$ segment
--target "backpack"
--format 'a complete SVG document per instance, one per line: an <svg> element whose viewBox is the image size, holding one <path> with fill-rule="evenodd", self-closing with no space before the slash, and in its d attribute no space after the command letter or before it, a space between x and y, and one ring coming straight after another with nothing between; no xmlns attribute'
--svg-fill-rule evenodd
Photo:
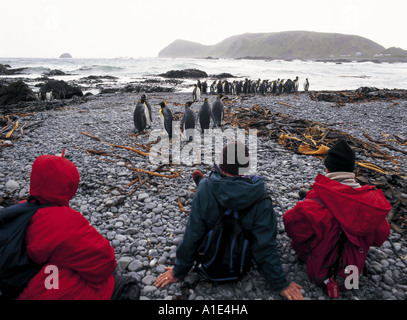
<svg viewBox="0 0 407 320"><path fill-rule="evenodd" d="M265 193L251 206L240 212L226 209L216 222L213 228L210 228L203 238L195 256L195 270L199 275L206 280L217 282L234 281L239 279L243 276L250 270L252 257L250 247L250 232L241 228L241 219L255 204L265 199L271 199L269 195Z"/></svg>
<svg viewBox="0 0 407 320"><path fill-rule="evenodd" d="M40 271L43 266L35 263L29 258L26 252L25 233L29 223L32 217L38 209L51 206L49 205L41 205L28 202L24 202L0 210L0 300L8 300L16 298L22 291L28 283L31 278Z"/></svg>

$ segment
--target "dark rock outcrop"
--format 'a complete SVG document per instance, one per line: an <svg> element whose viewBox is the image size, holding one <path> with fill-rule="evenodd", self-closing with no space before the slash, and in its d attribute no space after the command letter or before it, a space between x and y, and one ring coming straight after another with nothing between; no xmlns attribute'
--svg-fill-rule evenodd
<svg viewBox="0 0 407 320"><path fill-rule="evenodd" d="M60 70L56 69L52 70L48 73L44 75L48 76L53 76L66 75L66 73Z"/></svg>
<svg viewBox="0 0 407 320"><path fill-rule="evenodd" d="M162 74L158 75L165 78L175 78L186 79L184 78L192 79L207 78L208 76L206 72L196 69L186 69L182 70L172 70Z"/></svg>
<svg viewBox="0 0 407 320"><path fill-rule="evenodd" d="M116 81L119 79L118 77L106 75L104 76L99 76L91 75L89 76L80 78L80 82L83 83L101 83L105 80Z"/></svg>
<svg viewBox="0 0 407 320"><path fill-rule="evenodd" d="M222 74L215 75L211 75L211 78L221 79L232 78L236 78L236 77L229 73L220 73Z"/></svg>
<svg viewBox="0 0 407 320"><path fill-rule="evenodd" d="M54 99L70 99L74 96L82 97L84 95L83 94L82 90L78 87L69 85L69 84L64 81L60 80L55 80L51 79L47 81L41 86L39 91L41 100L44 100L46 97L46 93L48 92L52 92L52 95Z"/></svg>
<svg viewBox="0 0 407 320"><path fill-rule="evenodd" d="M174 87L167 87L156 85L145 85L139 84L141 85L133 84L128 84L128 85L122 88L105 88L101 89L99 93L102 94L109 94L121 92L128 93L171 93L176 91Z"/></svg>
<svg viewBox="0 0 407 320"><path fill-rule="evenodd" d="M13 82L7 85L2 85L0 82L0 105L8 105L15 104L21 102L33 101L38 100L37 95L30 89L28 85L23 82L24 81L18 80L20 81Z"/></svg>
<svg viewBox="0 0 407 320"><path fill-rule="evenodd" d="M7 64L6 65L0 64L0 75L12 75L19 74L27 68L23 68L11 69L11 66Z"/></svg>

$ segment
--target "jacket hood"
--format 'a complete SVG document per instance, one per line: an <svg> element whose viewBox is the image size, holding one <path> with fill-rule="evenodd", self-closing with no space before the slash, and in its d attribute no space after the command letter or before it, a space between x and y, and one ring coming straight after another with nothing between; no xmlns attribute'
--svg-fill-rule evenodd
<svg viewBox="0 0 407 320"><path fill-rule="evenodd" d="M212 186L213 195L220 205L223 207L234 210L241 210L247 208L259 199L265 191L264 178L255 176L246 178L247 177L237 177L221 176L218 172L213 172L208 179L208 183Z"/></svg>
<svg viewBox="0 0 407 320"><path fill-rule="evenodd" d="M40 201L41 203L54 204L60 206L68 206L70 201L74 196L78 188L80 176L76 167L73 163L62 156L44 155L36 158L32 166L30 181L30 194Z"/></svg>
<svg viewBox="0 0 407 320"><path fill-rule="evenodd" d="M377 189L373 186L364 186L357 188L353 188L328 178L322 175L318 175L312 187L315 192L332 214L339 222L345 231L362 236L374 231L384 220L391 209L391 206L383 194L382 190Z"/></svg>

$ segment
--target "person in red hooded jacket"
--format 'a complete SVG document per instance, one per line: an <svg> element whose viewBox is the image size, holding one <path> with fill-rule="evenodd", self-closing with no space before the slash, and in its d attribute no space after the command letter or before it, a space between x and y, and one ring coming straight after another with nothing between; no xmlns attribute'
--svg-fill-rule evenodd
<svg viewBox="0 0 407 320"><path fill-rule="evenodd" d="M300 260L305 261L307 274L316 284L324 286L330 281L335 281L340 291L347 290L345 280L351 273L347 267L352 265L357 267L359 276L364 267L368 250L372 246L381 246L390 234L390 226L386 219L391 207L382 191L372 186L360 186L355 180L355 153L344 140L339 140L328 152L324 162L326 169L326 176L319 174L303 200L298 202L295 206L284 214L283 219L287 235L292 239L291 243Z"/></svg>
<svg viewBox="0 0 407 320"><path fill-rule="evenodd" d="M69 202L75 195L79 184L80 176L76 166L63 156L45 155L37 157L32 166L30 181L30 195L29 200L34 199L37 203L51 206L40 208L33 216L26 231L26 248L27 254L35 263L43 265L41 271L36 274L16 299L20 300L109 300L117 296L117 290L123 289L123 280L115 281L114 273L116 266L114 251L108 240L101 235L97 231L81 213L69 207Z"/></svg>

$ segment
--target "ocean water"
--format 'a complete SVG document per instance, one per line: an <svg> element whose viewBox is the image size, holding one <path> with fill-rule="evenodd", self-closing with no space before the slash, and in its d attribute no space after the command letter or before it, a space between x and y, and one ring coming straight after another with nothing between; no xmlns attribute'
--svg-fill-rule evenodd
<svg viewBox="0 0 407 320"><path fill-rule="evenodd" d="M210 76L222 73L230 73L238 79L262 79L274 80L278 78L283 79L294 79L298 75L300 83L300 91L304 89L302 85L307 77L310 83L310 90L314 91L327 90L354 90L363 86L376 87L380 89L407 89L407 63L346 62L342 63L328 62L301 61L297 60L290 61L276 60L269 61L261 60L207 59L137 58L91 59L73 59L9 58L0 58L0 64L8 64L13 68L27 68L23 74L12 76L16 78L29 78L33 80L52 70L58 69L69 75L51 77L59 80L76 81L89 76L113 76L117 78L113 85L123 85L133 82L143 81L147 79L163 79L156 75L172 70L179 70L192 68L204 71ZM190 88L197 80L186 80L180 91L190 91ZM114 83L110 80L104 80L106 86ZM214 79L207 78L209 85ZM98 91L95 87L94 94Z"/></svg>

